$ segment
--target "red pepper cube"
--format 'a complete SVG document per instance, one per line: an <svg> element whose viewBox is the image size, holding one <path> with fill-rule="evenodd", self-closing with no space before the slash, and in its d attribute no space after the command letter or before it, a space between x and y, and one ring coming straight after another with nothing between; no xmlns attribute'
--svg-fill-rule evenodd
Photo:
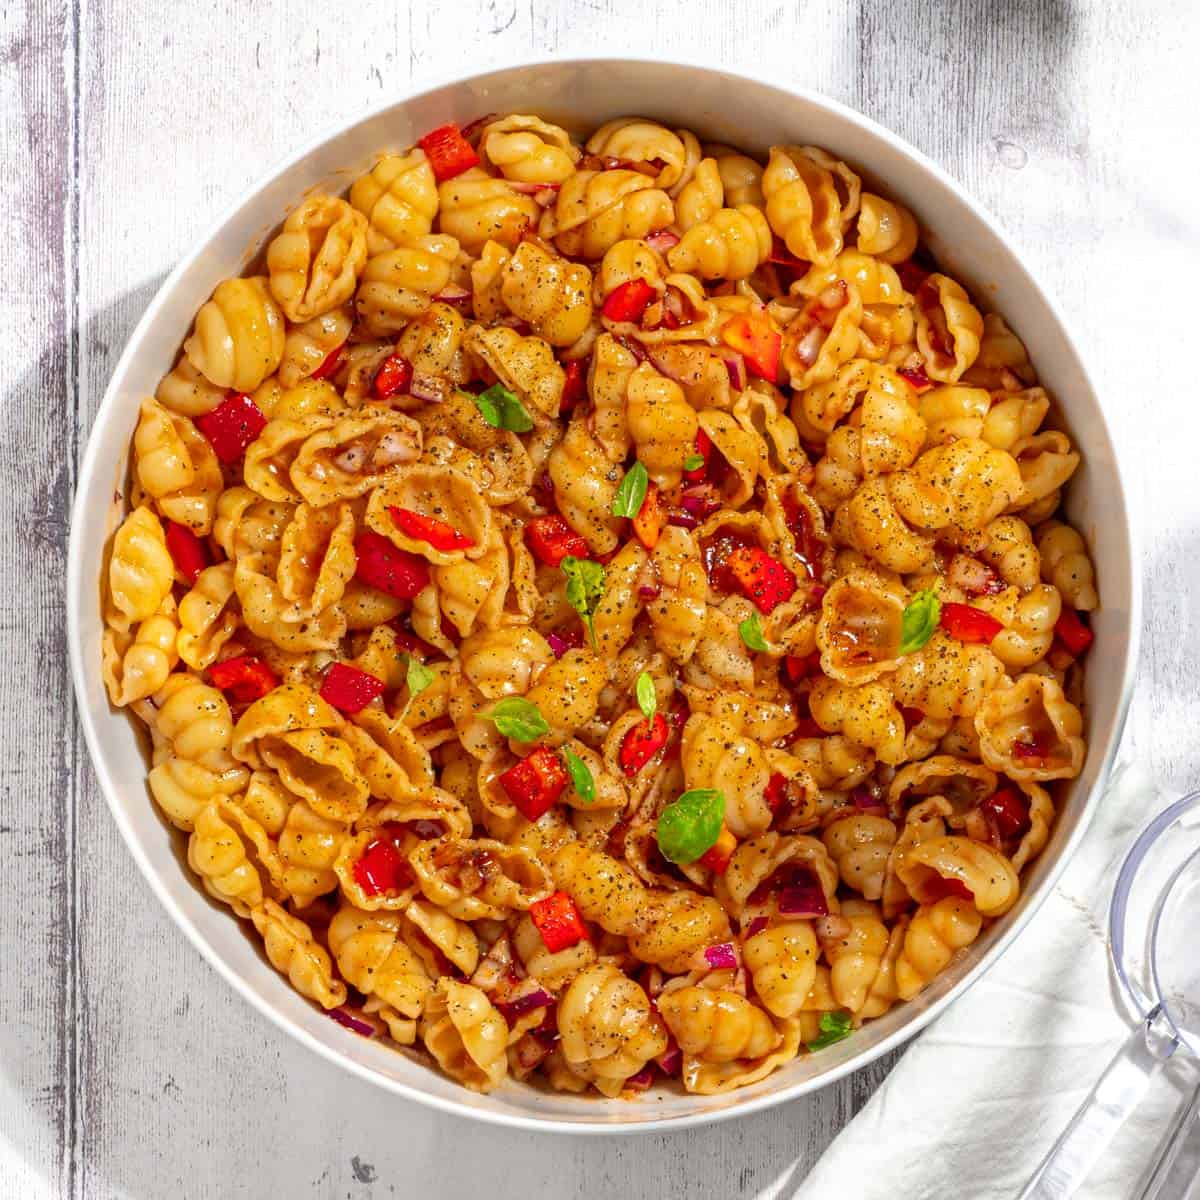
<svg viewBox="0 0 1200 1200"><path fill-rule="evenodd" d="M562 517L555 515L535 517L526 524L525 537L530 550L541 563L553 567L558 567L564 558L570 556L586 559L590 552L586 540L572 529Z"/></svg>
<svg viewBox="0 0 1200 1200"><path fill-rule="evenodd" d="M922 367L910 367L906 368L898 368L897 373L903 378L920 394L933 388L933 384Z"/></svg>
<svg viewBox="0 0 1200 1200"><path fill-rule="evenodd" d="M190 583L194 584L200 573L210 562L210 554L206 545L189 527L167 520L165 535L167 546L178 573Z"/></svg>
<svg viewBox="0 0 1200 1200"><path fill-rule="evenodd" d="M636 323L640 321L645 311L655 294L654 289L646 280L638 278L619 285L606 298L602 307L602 316L611 321L619 323Z"/></svg>
<svg viewBox="0 0 1200 1200"><path fill-rule="evenodd" d="M1005 628L1001 622L982 610L969 605L951 602L944 602L941 607L939 624L949 635L962 642L970 644L988 644Z"/></svg>
<svg viewBox="0 0 1200 1200"><path fill-rule="evenodd" d="M572 897L564 892L558 891L545 898L530 905L529 914L547 949L552 953L567 949L587 937L587 931L580 913Z"/></svg>
<svg viewBox="0 0 1200 1200"><path fill-rule="evenodd" d="M334 663L328 670L319 693L321 698L343 713L351 715L359 712L384 692L384 682L374 675L342 663Z"/></svg>
<svg viewBox="0 0 1200 1200"><path fill-rule="evenodd" d="M418 143L428 158L435 177L439 183L452 178L479 164L479 158L456 124L450 123L435 129L420 139Z"/></svg>
<svg viewBox="0 0 1200 1200"><path fill-rule="evenodd" d="M789 682L795 683L803 679L820 675L822 671L821 664L821 655L819 651L815 651L805 656L787 655L784 660L784 670Z"/></svg>
<svg viewBox="0 0 1200 1200"><path fill-rule="evenodd" d="M528 821L536 821L554 806L568 782L568 775L557 753L547 747L538 747L533 752L500 775L499 783L516 808Z"/></svg>
<svg viewBox="0 0 1200 1200"><path fill-rule="evenodd" d="M1002 839L1013 839L1029 827L1029 808L1028 801L1012 787L1001 787L982 802L981 808L992 820L998 833Z"/></svg>
<svg viewBox="0 0 1200 1200"><path fill-rule="evenodd" d="M411 385L413 374L412 364L405 358L397 354L392 354L387 357L376 371L372 383L372 392L377 399L384 400L407 393Z"/></svg>
<svg viewBox="0 0 1200 1200"><path fill-rule="evenodd" d="M209 678L215 686L237 704L250 704L260 699L278 686L278 678L261 658L251 655L243 655L212 664L208 669Z"/></svg>
<svg viewBox="0 0 1200 1200"><path fill-rule="evenodd" d="M355 538L356 578L370 586L400 599L412 599L429 585L431 577L428 564L422 557L400 549L384 536L366 529Z"/></svg>
<svg viewBox="0 0 1200 1200"><path fill-rule="evenodd" d="M1094 634L1085 622L1081 613L1073 609L1063 608L1059 618L1055 625L1055 633L1073 657L1078 658L1089 648L1094 639Z"/></svg>
<svg viewBox="0 0 1200 1200"><path fill-rule="evenodd" d="M238 393L230 396L214 409L195 418L195 424L211 445L221 463L231 464L240 460L244 455L246 449L259 435L267 423L267 418L248 395Z"/></svg>
<svg viewBox="0 0 1200 1200"><path fill-rule="evenodd" d="M633 531L644 548L652 551L656 546L663 529L667 525L668 514L662 502L657 484L649 483L642 504L633 520Z"/></svg>
<svg viewBox="0 0 1200 1200"><path fill-rule="evenodd" d="M947 897L955 897L974 902L974 894L959 878L933 877L922 885L921 902L925 904L931 904Z"/></svg>
<svg viewBox="0 0 1200 1200"><path fill-rule="evenodd" d="M706 476L713 447L712 438L701 428L697 430L694 445L695 453L700 456L703 461L700 467L684 471L684 478L690 482L702 482Z"/></svg>
<svg viewBox="0 0 1200 1200"><path fill-rule="evenodd" d="M366 894L372 896L388 893L395 894L402 892L414 882L414 873L392 837L384 835L370 841L362 854L353 864L352 873L355 880Z"/></svg>
<svg viewBox="0 0 1200 1200"><path fill-rule="evenodd" d="M740 546L731 551L725 564L744 595L764 614L769 614L781 603L789 600L796 590L796 578L790 570L759 547L749 546Z"/></svg>
<svg viewBox="0 0 1200 1200"><path fill-rule="evenodd" d="M451 551L471 547L477 544L446 522L410 509L388 506L388 511L399 530L412 539L427 542L434 550Z"/></svg>
<svg viewBox="0 0 1200 1200"><path fill-rule="evenodd" d="M770 777L763 794L763 798L772 812L777 812L787 798L787 779L782 773L774 773Z"/></svg>
<svg viewBox="0 0 1200 1200"><path fill-rule="evenodd" d="M309 377L314 380L321 380L329 378L339 370L345 358L345 344L343 343L334 348L325 358L318 367Z"/></svg>
<svg viewBox="0 0 1200 1200"><path fill-rule="evenodd" d="M716 842L697 860L700 865L718 874L724 873L737 846L737 841L733 834L723 825L721 831Z"/></svg>
<svg viewBox="0 0 1200 1200"><path fill-rule="evenodd" d="M662 713L656 713L652 721L641 720L625 734L618 756L621 768L628 777L633 777L665 746L669 738L669 728Z"/></svg>
<svg viewBox="0 0 1200 1200"><path fill-rule="evenodd" d="M750 373L773 384L778 377L782 337L767 317L748 314L737 314L722 327L721 336L723 342L741 354Z"/></svg>
<svg viewBox="0 0 1200 1200"><path fill-rule="evenodd" d="M559 414L568 414L587 398L587 383L588 359L573 359L564 366L565 376L560 404Z"/></svg>

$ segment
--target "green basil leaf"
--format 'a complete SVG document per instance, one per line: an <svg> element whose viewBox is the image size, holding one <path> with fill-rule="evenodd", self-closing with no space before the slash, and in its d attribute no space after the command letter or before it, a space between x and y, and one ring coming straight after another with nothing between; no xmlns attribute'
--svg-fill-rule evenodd
<svg viewBox="0 0 1200 1200"><path fill-rule="evenodd" d="M596 798L596 787L594 778L586 763L577 755L569 749L564 747L562 752L566 767L570 776L574 790L579 797L586 802L591 803Z"/></svg>
<svg viewBox="0 0 1200 1200"><path fill-rule="evenodd" d="M670 862L685 864L694 862L715 844L721 832L725 810L725 799L722 792L711 789L694 789L684 793L661 812L657 826L657 839L660 850Z"/></svg>
<svg viewBox="0 0 1200 1200"><path fill-rule="evenodd" d="M647 672L643 671L638 676L635 689L637 701L640 709L648 722L652 722L657 710L657 698L653 680Z"/></svg>
<svg viewBox="0 0 1200 1200"><path fill-rule="evenodd" d="M820 1016L818 1037L807 1043L809 1051L817 1051L844 1039L853 1032L851 1014L844 1012L826 1012Z"/></svg>
<svg viewBox="0 0 1200 1200"><path fill-rule="evenodd" d="M517 396L498 383L493 385L472 399L486 422L493 427L519 433L530 431L535 426L532 418Z"/></svg>
<svg viewBox="0 0 1200 1200"><path fill-rule="evenodd" d="M611 506L611 511L614 516L631 518L636 517L644 502L648 486L648 474L646 468L636 460L622 480Z"/></svg>
<svg viewBox="0 0 1200 1200"><path fill-rule="evenodd" d="M508 697L496 703L488 713L482 715L494 722L498 731L504 736L518 742L532 742L549 732L549 726L535 704L519 697Z"/></svg>
<svg viewBox="0 0 1200 1200"><path fill-rule="evenodd" d="M699 469L704 466L704 457L698 453L691 453L685 459L683 465L684 471L694 471Z"/></svg>
<svg viewBox="0 0 1200 1200"><path fill-rule="evenodd" d="M415 656L409 655L406 670L406 683L409 691L410 697L414 697L425 690L433 683L435 676L434 672L418 660Z"/></svg>
<svg viewBox="0 0 1200 1200"><path fill-rule="evenodd" d="M900 654L908 654L919 650L929 641L938 625L941 607L940 601L934 591L928 589L917 592L905 609L902 616Z"/></svg>
<svg viewBox="0 0 1200 1200"><path fill-rule="evenodd" d="M591 560L566 555L559 566L567 579L566 596L568 602L582 618L594 649L597 648L593 617L605 590L605 573L602 565Z"/></svg>
<svg viewBox="0 0 1200 1200"><path fill-rule="evenodd" d="M752 614L739 624L738 628L740 636L743 642L749 649L760 652L766 652L769 648L763 634L758 616Z"/></svg>

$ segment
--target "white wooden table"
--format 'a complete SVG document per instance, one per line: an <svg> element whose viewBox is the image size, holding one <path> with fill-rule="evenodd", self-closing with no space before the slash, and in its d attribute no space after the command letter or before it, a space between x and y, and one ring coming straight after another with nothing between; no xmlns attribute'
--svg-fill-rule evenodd
<svg viewBox="0 0 1200 1200"><path fill-rule="evenodd" d="M176 1197L591 1196L790 1196L828 1142L886 1076L887 1061L817 1095L764 1115L686 1134L591 1141L516 1134L443 1117L367 1088L296 1046L234 996L175 931L136 872L97 791L71 706L64 647L64 547L76 464L116 355L175 258L268 164L320 129L431 75L554 53L657 53L713 62L828 92L894 129L938 160L1002 220L1067 310L1132 463L1133 505L1142 507L1147 587L1145 659L1132 728L1139 749L1174 786L1200 781L1200 642L1191 587L1200 584L1200 398L1196 386L1200 170L1195 129L1200 105L1200 7L1188 0L748 1L706 0L473 0L345 5L226 0L222 5L85 0L0 0L0 264L0 715L5 739L0 781L0 1197Z"/></svg>

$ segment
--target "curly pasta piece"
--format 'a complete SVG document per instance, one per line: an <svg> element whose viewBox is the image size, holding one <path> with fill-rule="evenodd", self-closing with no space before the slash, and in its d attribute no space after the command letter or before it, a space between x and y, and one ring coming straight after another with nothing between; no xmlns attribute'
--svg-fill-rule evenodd
<svg viewBox="0 0 1200 1200"><path fill-rule="evenodd" d="M943 444L965 437L978 439L982 436L986 418L992 405L991 395L984 389L959 385L943 385L924 392L919 399L919 413L927 428L927 445Z"/></svg>
<svg viewBox="0 0 1200 1200"><path fill-rule="evenodd" d="M1086 747L1082 734L1083 724L1079 710L1067 700L1059 683L1046 675L1024 674L1007 687L992 689L975 713L975 726L979 735L981 757L988 766L1018 782L1076 778L1082 768Z"/></svg>
<svg viewBox="0 0 1200 1200"><path fill-rule="evenodd" d="M825 675L849 684L870 683L899 666L903 616L907 601L906 589L867 570L853 569L830 586L822 599L821 615L816 628L816 643L821 652L821 665Z"/></svg>
<svg viewBox="0 0 1200 1200"><path fill-rule="evenodd" d="M309 195L288 217L281 232L270 243L267 253L270 289L290 322L301 324L338 307L352 296L367 256L367 218L345 201L319 192Z"/></svg>
<svg viewBox="0 0 1200 1200"><path fill-rule="evenodd" d="M696 413L688 403L679 385L656 371L647 363L642 363L630 376L627 389L627 422L638 456L655 484L662 490L676 486L682 478L682 464L695 441L698 424Z"/></svg>
<svg viewBox="0 0 1200 1200"><path fill-rule="evenodd" d="M900 204L865 191L862 195L857 227L859 249L867 254L875 256L886 263L899 263L911 257L919 241L919 231L916 220L908 209Z"/></svg>
<svg viewBox="0 0 1200 1200"><path fill-rule="evenodd" d="M620 518L612 516L611 507L620 483L620 471L612 465L601 444L589 430L586 421L575 417L569 424L565 435L549 456L548 467L560 513L571 527L585 539L593 553L600 555L608 554L617 547Z"/></svg>
<svg viewBox="0 0 1200 1200"><path fill-rule="evenodd" d="M147 398L142 403L138 425L133 438L137 477L146 494L153 498L164 517L186 526L199 535L207 535L212 527L218 497L224 485L220 464L208 440L200 434L189 418L171 413L155 400Z"/></svg>
<svg viewBox="0 0 1200 1200"><path fill-rule="evenodd" d="M928 716L943 718L974 715L1004 675L1003 665L986 646L963 643L938 630L920 651L906 657L889 679L893 692L901 705L918 709Z"/></svg>
<svg viewBox="0 0 1200 1200"><path fill-rule="evenodd" d="M621 239L638 239L672 224L675 209L668 194L656 186L651 178L634 170L618 169L600 171L580 170L567 179L560 188L555 206L547 210L538 228L542 236L553 240L561 252L573 258L598 260Z"/></svg>
<svg viewBox="0 0 1200 1200"><path fill-rule="evenodd" d="M529 851L489 839L465 839L447 838L421 843L408 858L425 898L460 920L503 919L514 909L527 910L531 904L548 896L552 890L550 876L537 857Z"/></svg>
<svg viewBox="0 0 1200 1200"><path fill-rule="evenodd" d="M808 147L790 146L773 146L761 183L766 203L766 214L771 226L795 256L818 265L826 265L842 251L842 206L832 173L807 153Z"/></svg>
<svg viewBox="0 0 1200 1200"><path fill-rule="evenodd" d="M1026 510L1026 520L1034 525L1058 507L1059 490L1068 482L1080 463L1080 456L1071 446L1069 438L1060 431L1048 430L1016 443L1010 450L1018 466L1024 489L1013 502L1012 509Z"/></svg>
<svg viewBox="0 0 1200 1200"><path fill-rule="evenodd" d="M707 1063L725 1063L737 1060L758 1058L769 1053L781 1043L782 1036L766 1013L736 991L700 986L687 986L664 991L657 1000L658 1011L684 1053Z"/></svg>
<svg viewBox="0 0 1200 1200"><path fill-rule="evenodd" d="M338 348L345 344L353 325L353 312L347 307L338 307L289 329L285 340L283 356L278 371L278 383L285 389L293 388L316 372ZM269 411L262 404L255 401L264 412Z"/></svg>
<svg viewBox="0 0 1200 1200"><path fill-rule="evenodd" d="M942 383L956 383L977 358L983 331L983 318L971 302L962 286L947 276L935 273L928 276L916 292L917 344L925 360L925 371L929 378Z"/></svg>
<svg viewBox="0 0 1200 1200"><path fill-rule="evenodd" d="M668 1042L665 1026L643 989L611 963L599 962L588 967L575 977L560 1000L558 1008L558 1025L563 1055L574 1071L591 1082L605 1095L617 1097L625 1081L666 1050Z"/></svg>
<svg viewBox="0 0 1200 1200"><path fill-rule="evenodd" d="M289 470L289 480L300 497L311 505L324 506L359 496L380 486L404 466L416 462L421 455L422 437L420 426L410 417L396 412L360 410L361 415L343 417L330 426L318 429L307 437L295 455Z"/></svg>
<svg viewBox="0 0 1200 1200"><path fill-rule="evenodd" d="M460 248L454 236L426 235L409 244L385 251L368 259L361 273L355 301L357 315L364 328L374 336L383 336L400 332L409 321L428 310L434 299L450 283L452 270Z"/></svg>
<svg viewBox="0 0 1200 1200"><path fill-rule="evenodd" d="M585 938L565 949L557 951L549 950L536 926L527 914L521 916L513 930L512 936L513 946L527 973L548 990L558 994L576 975L597 960L597 952L591 941Z"/></svg>
<svg viewBox="0 0 1200 1200"><path fill-rule="evenodd" d="M776 1017L792 1017L801 1010L816 977L818 947L811 920L784 920L770 925L744 940L742 952L744 963L752 978L755 993L766 1009Z"/></svg>
<svg viewBox="0 0 1200 1200"><path fill-rule="evenodd" d="M690 178L675 194L676 227L685 232L713 218L721 209L726 196L720 166L716 159L709 157L701 160ZM759 209L763 203L760 193L758 204ZM733 202L732 207L737 207L743 201Z"/></svg>
<svg viewBox="0 0 1200 1200"><path fill-rule="evenodd" d="M708 582L698 546L689 531L669 525L662 533L651 555L651 560L659 582L660 592L646 603L646 613L654 633L656 643L676 662L686 663L696 651L704 627Z"/></svg>
<svg viewBox="0 0 1200 1200"><path fill-rule="evenodd" d="M105 613L106 624L119 632L127 632L132 626L152 616L170 593L174 579L175 569L160 521L150 509L143 505L133 510L123 521L114 538L108 568L108 602Z"/></svg>
<svg viewBox="0 0 1200 1200"><path fill-rule="evenodd" d="M847 932L838 936L828 936L821 939L823 952L830 965L830 987L838 1004L854 1013L861 1012L871 996L884 964L889 947L889 930L883 922L875 905L862 901L849 900L843 904L841 916L848 926Z"/></svg>
<svg viewBox="0 0 1200 1200"><path fill-rule="evenodd" d="M110 629L105 631L102 648L103 658L103 676L111 701L115 706L122 707L143 699L161 688L178 660L176 644L178 624L174 600L168 595L157 612L140 623L133 636Z"/></svg>
<svg viewBox="0 0 1200 1200"><path fill-rule="evenodd" d="M787 323L783 331L780 360L793 389L806 389L832 378L842 364L854 358L860 350L863 307L857 288L843 280L838 281L807 301Z"/></svg>
<svg viewBox="0 0 1200 1200"><path fill-rule="evenodd" d="M365 995L377 997L406 1019L415 1019L421 1015L434 986L421 960L402 938L404 919L398 912L365 912L344 903L330 923L328 931L329 947L342 978Z"/></svg>
<svg viewBox="0 0 1200 1200"><path fill-rule="evenodd" d="M438 208L437 181L422 149L414 149L405 155L388 154L381 157L371 171L357 179L350 189L350 204L368 219L367 250L372 257L429 234Z"/></svg>
<svg viewBox="0 0 1200 1200"><path fill-rule="evenodd" d="M345 984L334 977L332 963L328 953L314 938L312 932L304 922L287 912L272 900L268 899L262 905L254 908L250 916L263 939L267 957L275 968L286 975L294 988L326 1009L332 1009L344 1004L347 996Z"/></svg>
<svg viewBox="0 0 1200 1200"><path fill-rule="evenodd" d="M513 114L485 126L480 137L479 148L481 157L497 168L505 178L527 184L559 184L571 175L580 156L566 131L535 116Z"/></svg>
<svg viewBox="0 0 1200 1200"><path fill-rule="evenodd" d="M161 380L155 393L155 399L170 411L191 418L206 414L223 402L227 394L225 389L210 382L191 362L186 356L182 356L171 371Z"/></svg>
<svg viewBox="0 0 1200 1200"><path fill-rule="evenodd" d="M672 271L693 273L704 279L720 279L735 280L747 278L765 261L771 251L771 229L761 211L753 205L743 205L736 208L721 208L706 219L691 225L679 243L668 252L668 260Z"/></svg>
<svg viewBox="0 0 1200 1200"><path fill-rule="evenodd" d="M1040 557L1041 576L1046 582L1055 586L1069 605L1077 610L1090 611L1098 606L1099 600L1095 586L1095 571L1083 538L1074 528L1060 521L1048 521L1039 526L1037 532L1037 553Z"/></svg>
<svg viewBox="0 0 1200 1200"><path fill-rule="evenodd" d="M823 834L823 842L838 867L842 880L849 886L860 892L866 900L878 900L882 894L885 874L892 847L898 837L896 827L887 817L852 811L828 823Z"/></svg>
<svg viewBox="0 0 1200 1200"><path fill-rule="evenodd" d="M1048 841L1055 814L1053 799L1045 788L1030 781L1023 781L1018 784L1028 803L1029 826L1022 836L1011 858L1013 869L1019 873L1024 867L1041 853Z"/></svg>
<svg viewBox="0 0 1200 1200"><path fill-rule="evenodd" d="M721 715L691 714L684 728L682 739L682 761L687 789L714 788L725 796L725 821L730 831L738 838L754 837L767 831L771 823L773 812L767 798L767 789L772 773L765 751L756 741L741 735L740 722L735 725Z"/></svg>
<svg viewBox="0 0 1200 1200"><path fill-rule="evenodd" d="M284 351L285 331L283 315L270 294L265 277L227 279L218 285L211 298L198 312L192 334L184 343L184 351L191 364L214 385L243 393L251 392L278 368Z"/></svg>
<svg viewBox="0 0 1200 1200"><path fill-rule="evenodd" d="M996 448L1011 451L1013 447L1029 438L1037 431L1049 410L1050 404L1049 397L1042 388L1035 387L997 398L993 396L993 403L985 418L981 437Z"/></svg>
<svg viewBox="0 0 1200 1200"><path fill-rule="evenodd" d="M190 590L179 602L178 615L179 624L178 647L179 656L187 666L195 670L203 670L214 662L221 649L235 633L240 622L231 605L234 594L234 564L225 562L203 569Z"/></svg>
<svg viewBox="0 0 1200 1200"><path fill-rule="evenodd" d="M229 904L239 916L245 917L262 904L269 881L261 864L269 849L265 833L230 800L213 799L196 813L187 851L188 863L200 878L206 891L219 901Z"/></svg>
<svg viewBox="0 0 1200 1200"><path fill-rule="evenodd" d="M927 839L909 848L897 868L898 878L918 903L929 903L944 893L941 880L955 880L969 891L980 914L986 917L1000 916L1012 907L1019 895L1019 881L1010 861L1001 853L989 846L966 837L951 835Z"/></svg>
<svg viewBox="0 0 1200 1200"><path fill-rule="evenodd" d="M485 552L494 519L490 508L472 480L461 472L446 466L405 465L372 491L365 516L365 526L388 538L401 549L421 555L437 566L449 565L465 558L477 559ZM444 549L435 546L427 540L403 532L390 511L394 508L428 516L449 525L467 540L465 545Z"/></svg>
<svg viewBox="0 0 1200 1200"><path fill-rule="evenodd" d="M1045 657L1053 642L1055 627L1062 610L1062 599L1057 589L1050 584L1037 584L1023 596L1014 588L1009 588L995 596L980 599L978 606L1002 622L1005 628L992 639L989 648L1009 670L1020 670L1031 666Z"/></svg>
<svg viewBox="0 0 1200 1200"><path fill-rule="evenodd" d="M977 552L978 558L996 570L1003 581L1024 593L1032 590L1037 584L1041 573L1045 571L1044 560L1035 546L1032 533L1028 525L1018 517L1002 515L983 528L987 544ZM1047 582L1056 583L1054 579L1048 577Z"/></svg>
<svg viewBox="0 0 1200 1200"><path fill-rule="evenodd" d="M760 208L766 207L762 189L763 166L754 159L723 146L706 147L707 153L715 157L720 178L724 191L724 202L734 207L746 203L753 204Z"/></svg>
<svg viewBox="0 0 1200 1200"><path fill-rule="evenodd" d="M581 337L592 319L591 274L587 268L551 254L535 241L524 241L514 252L501 271L500 295L504 303L513 314L528 323L534 334L555 346L569 346Z"/></svg>
<svg viewBox="0 0 1200 1200"><path fill-rule="evenodd" d="M586 148L589 154L636 163L647 163L657 166L659 173L655 181L660 188L670 188L679 181L685 169L687 150L683 138L657 123L643 117L625 117L613 119L602 125L587 139Z"/></svg>
<svg viewBox="0 0 1200 1200"><path fill-rule="evenodd" d="M896 510L909 524L923 530L934 530L950 527L966 532L981 530L1024 492L1019 465L1012 456L977 439L963 438L949 444L934 447L924 452L911 468L899 471L888 477L888 489Z"/></svg>
<svg viewBox="0 0 1200 1200"><path fill-rule="evenodd" d="M844 735L857 744L873 751L881 762L895 766L904 760L904 722L889 689L881 683L872 683L856 686L845 684L833 679L821 678L810 691L810 707L817 724L827 732Z"/></svg>
<svg viewBox="0 0 1200 1200"><path fill-rule="evenodd" d="M492 372L501 383L529 405L535 420L544 422L558 416L565 378L562 367L558 364L548 343L537 336L523 336L511 328L499 326L488 329L478 325L469 327L465 341L466 350Z"/></svg>
<svg viewBox="0 0 1200 1200"><path fill-rule="evenodd" d="M346 824L318 815L306 802L291 802L277 839L277 850L280 867L278 885L299 905L304 906L337 888L339 881L335 868L339 855L348 838ZM272 779L271 787L295 800L277 779L262 772L256 772L252 779L252 786L257 780ZM260 782L255 790L260 794L265 785Z"/></svg>
<svg viewBox="0 0 1200 1200"><path fill-rule="evenodd" d="M609 933L625 936L635 931L642 922L649 892L624 864L599 850L591 849L579 842L568 842L550 855L549 864L556 887L570 894L585 918L598 924Z"/></svg>
<svg viewBox="0 0 1200 1200"><path fill-rule="evenodd" d="M474 167L438 185L439 225L441 232L455 238L468 255L478 253L489 239L513 249L526 231L536 224L541 210L535 200L514 190L508 181L490 176L480 168Z"/></svg>
<svg viewBox="0 0 1200 1200"><path fill-rule="evenodd" d="M896 963L895 974L898 996L904 1000L911 999L948 966L956 952L972 944L978 936L982 925L982 918L971 902L953 897L947 897L929 905L924 905L918 909L906 931L903 949Z"/></svg>

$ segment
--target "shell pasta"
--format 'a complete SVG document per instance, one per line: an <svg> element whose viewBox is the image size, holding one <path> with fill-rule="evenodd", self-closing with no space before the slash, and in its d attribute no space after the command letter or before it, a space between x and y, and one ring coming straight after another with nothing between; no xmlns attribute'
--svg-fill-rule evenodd
<svg viewBox="0 0 1200 1200"><path fill-rule="evenodd" d="M1059 509L1079 457L1016 331L930 258L917 210L872 190L829 149L788 143L756 157L638 115L570 131L534 113L509 113L433 130L411 148L387 150L341 195L309 192L263 245L257 274L220 281L180 338L180 356L132 422L126 501L104 558L100 673L113 706L127 709L148 731L147 788L201 889L259 939L266 959L300 994L349 1030L403 1047L472 1090L534 1086L631 1102L652 1086L709 1094L740 1088L843 1039L930 986L1021 899L1024 870L1054 837L1056 789L1080 773L1087 753L1082 670L1103 592L1086 541Z"/></svg>

